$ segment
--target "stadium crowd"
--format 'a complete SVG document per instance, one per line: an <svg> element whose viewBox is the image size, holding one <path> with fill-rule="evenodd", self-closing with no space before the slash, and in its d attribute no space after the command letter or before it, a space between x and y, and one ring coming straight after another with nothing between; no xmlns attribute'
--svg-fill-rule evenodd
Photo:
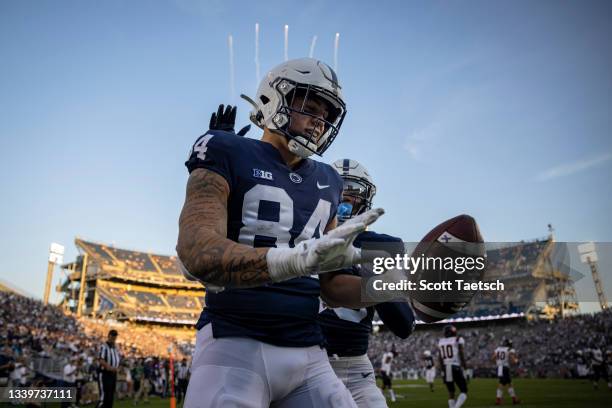
<svg viewBox="0 0 612 408"><path fill-rule="evenodd" d="M153 327L137 327L87 319L78 319L55 306L44 306L41 302L12 293L0 292L0 386L41 384L56 385L66 381L66 367L72 366L76 368L68 380L78 385L81 403L96 401L98 392L96 383L98 347L104 340L110 326L117 328L120 334L117 343L122 359L118 377L117 398L133 397L135 401L145 399L151 392L165 397L169 391L169 373L168 350L172 348L178 361L193 354L193 330L183 330L176 333L158 331ZM515 375L526 377L576 377L577 351L598 347L605 353L612 345L612 311L606 311L592 315L581 315L560 320L527 321L523 319L459 325L459 332L466 340L466 359L475 376L485 377L494 375L494 366L491 358L494 349L505 338L512 339L520 361L515 369ZM395 350L394 372L416 372L422 365L422 355L425 350L436 352L437 341L442 335L441 325L431 326L419 325L416 330L407 340L401 341L383 330L372 335L368 354L375 367L379 366L384 351Z"/></svg>
<svg viewBox="0 0 612 408"><path fill-rule="evenodd" d="M473 369L475 376L490 377L495 375L495 366L491 359L494 349L501 344L502 339L506 338L512 340L519 359L515 372L518 376L529 377L555 377L568 378L576 376L577 352L598 348L604 353L612 348L612 311L608 310L592 315L580 315L563 319L550 321L545 320L531 321L520 319L510 322L494 322L467 327L458 325L459 333L466 341L465 350L468 368ZM394 371L406 371L410 369L418 369L422 364L422 354L426 350L436 353L438 339L442 336L442 326L438 325L433 328L429 326L417 326L417 330L406 341L399 341L389 332L380 332L371 336L368 354L373 364L378 366L384 352L395 348Z"/></svg>
<svg viewBox="0 0 612 408"><path fill-rule="evenodd" d="M42 302L7 292L0 292L0 386L62 385L68 382L77 384L80 403L84 404L98 400L97 378L99 345L103 343L110 324L88 319L79 319L63 313L57 306L44 306ZM117 397L134 397L135 401L147 398L150 392L165 397L169 392L169 370L168 351L171 346L178 361L193 352L191 342L178 340L176 335L162 334L152 328L138 328L125 325L117 325L120 334L117 345L123 360L118 375Z"/></svg>

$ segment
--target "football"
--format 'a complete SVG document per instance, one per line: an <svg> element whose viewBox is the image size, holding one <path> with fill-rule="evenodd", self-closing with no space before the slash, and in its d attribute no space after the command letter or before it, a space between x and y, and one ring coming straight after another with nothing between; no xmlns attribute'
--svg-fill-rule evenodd
<svg viewBox="0 0 612 408"><path fill-rule="evenodd" d="M410 279L421 289L412 293L411 300L414 311L421 320L428 323L442 320L450 317L467 305L476 292L471 284L477 284L483 277L486 267L486 262L484 242L475 219L468 215L463 214L443 222L427 233L414 250L411 257L423 259L420 266L414 270Z"/></svg>

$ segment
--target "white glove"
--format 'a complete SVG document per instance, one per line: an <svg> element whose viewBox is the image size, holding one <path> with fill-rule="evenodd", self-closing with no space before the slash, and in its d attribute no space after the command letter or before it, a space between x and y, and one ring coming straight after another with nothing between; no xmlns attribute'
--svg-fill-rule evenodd
<svg viewBox="0 0 612 408"><path fill-rule="evenodd" d="M293 248L271 248L267 254L268 271L272 281L283 281L296 277L333 271L361 263L361 250L352 245L358 234L364 231L367 227L378 219L385 211L381 208L369 210L365 213L347 221L342 225L319 238L306 240L301 242Z"/></svg>

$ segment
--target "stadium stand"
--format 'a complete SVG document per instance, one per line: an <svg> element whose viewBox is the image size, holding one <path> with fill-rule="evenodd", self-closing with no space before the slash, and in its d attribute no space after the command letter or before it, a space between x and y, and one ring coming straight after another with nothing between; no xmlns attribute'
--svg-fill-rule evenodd
<svg viewBox="0 0 612 408"><path fill-rule="evenodd" d="M176 257L172 256L151 255L152 260L156 263L164 274L171 275L181 275L180 271L176 266Z"/></svg>
<svg viewBox="0 0 612 408"><path fill-rule="evenodd" d="M569 276L565 272L560 272L555 260L551 259L553 250L562 244L558 244L549 239L518 243L502 248L487 251L487 268L483 281L492 282L498 280L504 284L505 290L500 292L490 291L477 293L471 303L454 317L498 316L503 314L516 313L536 314L541 312L542 306L538 302L546 303L553 308L558 307L559 302L557 288L560 280L564 282L564 287L567 292L573 292L573 284ZM574 299L565 299L565 309L577 309L577 304ZM556 313L562 312L556 309Z"/></svg>
<svg viewBox="0 0 612 408"><path fill-rule="evenodd" d="M79 314L79 300L81 300L81 314L96 317L106 317L122 321L139 322L144 324L155 323L171 325L192 325L197 319L204 304L204 289L200 283L185 280L178 267L176 257L118 248L111 245L76 238L75 243L81 254L73 262L63 265L67 277L58 290L63 294L62 307ZM79 294L82 281L84 290L83 300Z"/></svg>
<svg viewBox="0 0 612 408"><path fill-rule="evenodd" d="M118 248L114 246L76 238L75 243L81 254L74 262L64 265L64 269L68 270L68 277L60 289L64 295L64 306L78 312L78 295L81 283L81 272L86 272L82 313L99 317L111 313L115 319L141 320L145 322L164 321L169 324L190 324L194 322L204 305L204 290L199 283L185 280L178 267L176 257ZM573 289L572 283L567 274L558 272L550 256L556 244L551 238L528 242L522 242L487 251L488 266L483 281L501 281L506 289L502 292L489 291L477 293L471 303L454 318L497 316L513 313L537 314L542 312L542 302L548 305L548 313L559 314L576 307L575 302L559 299L559 282L563 283L564 290L571 293ZM560 310L559 304L564 304L565 310Z"/></svg>
<svg viewBox="0 0 612 408"><path fill-rule="evenodd" d="M155 272L158 270L148 255L144 253L135 251L130 251L111 247L106 249L108 250L113 258L118 260L118 262L123 263L130 269L146 272Z"/></svg>
<svg viewBox="0 0 612 408"><path fill-rule="evenodd" d="M612 349L612 310L607 310L593 315L581 315L551 320L542 319L530 321L524 318L501 319L468 323L455 323L459 333L466 341L465 349L467 363L477 377L496 377L495 367L491 359L494 350L501 342L503 338L511 339L518 354L519 362L517 367L513 369L516 375L521 377L556 378L576 378L576 351L585 350L595 345L603 350ZM426 350L436 353L438 339L442 336L443 325L418 325L416 331L406 341L400 341L388 331L382 331L371 336L368 354L374 366L379 366L383 353L394 345L397 352L393 367L398 373L420 369L422 353Z"/></svg>

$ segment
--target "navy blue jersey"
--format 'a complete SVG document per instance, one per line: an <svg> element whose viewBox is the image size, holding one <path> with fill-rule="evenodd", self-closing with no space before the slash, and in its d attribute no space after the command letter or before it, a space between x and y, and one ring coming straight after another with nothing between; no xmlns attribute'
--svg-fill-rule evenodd
<svg viewBox="0 0 612 408"><path fill-rule="evenodd" d="M339 307L337 308L325 308L319 315L319 320L326 342L326 348L329 355L346 356L357 356L365 354L367 351L369 338L372 328L372 321L374 314L374 308L370 307L358 309L354 309ZM355 275L359 275L359 268L356 266L349 269L345 269L337 273L342 273Z"/></svg>
<svg viewBox="0 0 612 408"><path fill-rule="evenodd" d="M209 131L196 141L186 165L190 173L199 167L213 171L225 178L230 190L227 208L227 239L254 247L291 247L303 240L321 236L329 223L333 220L342 193L342 179L331 166L308 159L303 160L294 170L288 167L275 147L268 143L221 131ZM198 329L211 322L214 337L248 337L279 346L300 347L322 344L323 338L317 322L319 303L320 285L317 277L301 277L278 283L271 283L256 288L242 289L229 289L219 293L207 293L205 307L196 326Z"/></svg>
<svg viewBox="0 0 612 408"><path fill-rule="evenodd" d="M353 356L364 355L367 351L369 338L372 328L372 323L375 307L357 309L341 308L326 308L319 314L319 320L327 343L326 347L329 355L346 356ZM404 253L404 246L401 239L384 234L380 234L370 231L365 231L357 236L354 242L355 247L361 247L367 243L380 243L379 249L383 249L393 256ZM412 330L414 319L412 312L407 304L392 302L375 306L377 307L384 305L385 311L390 310L395 311L387 314L394 316L391 320L396 320L393 327L401 327L400 331L407 332L407 334L394 332L402 337L407 337ZM360 269L357 265L334 273L360 275ZM388 242L390 245L381 245ZM409 326L410 330L404 328ZM411 318L411 322L406 322Z"/></svg>

